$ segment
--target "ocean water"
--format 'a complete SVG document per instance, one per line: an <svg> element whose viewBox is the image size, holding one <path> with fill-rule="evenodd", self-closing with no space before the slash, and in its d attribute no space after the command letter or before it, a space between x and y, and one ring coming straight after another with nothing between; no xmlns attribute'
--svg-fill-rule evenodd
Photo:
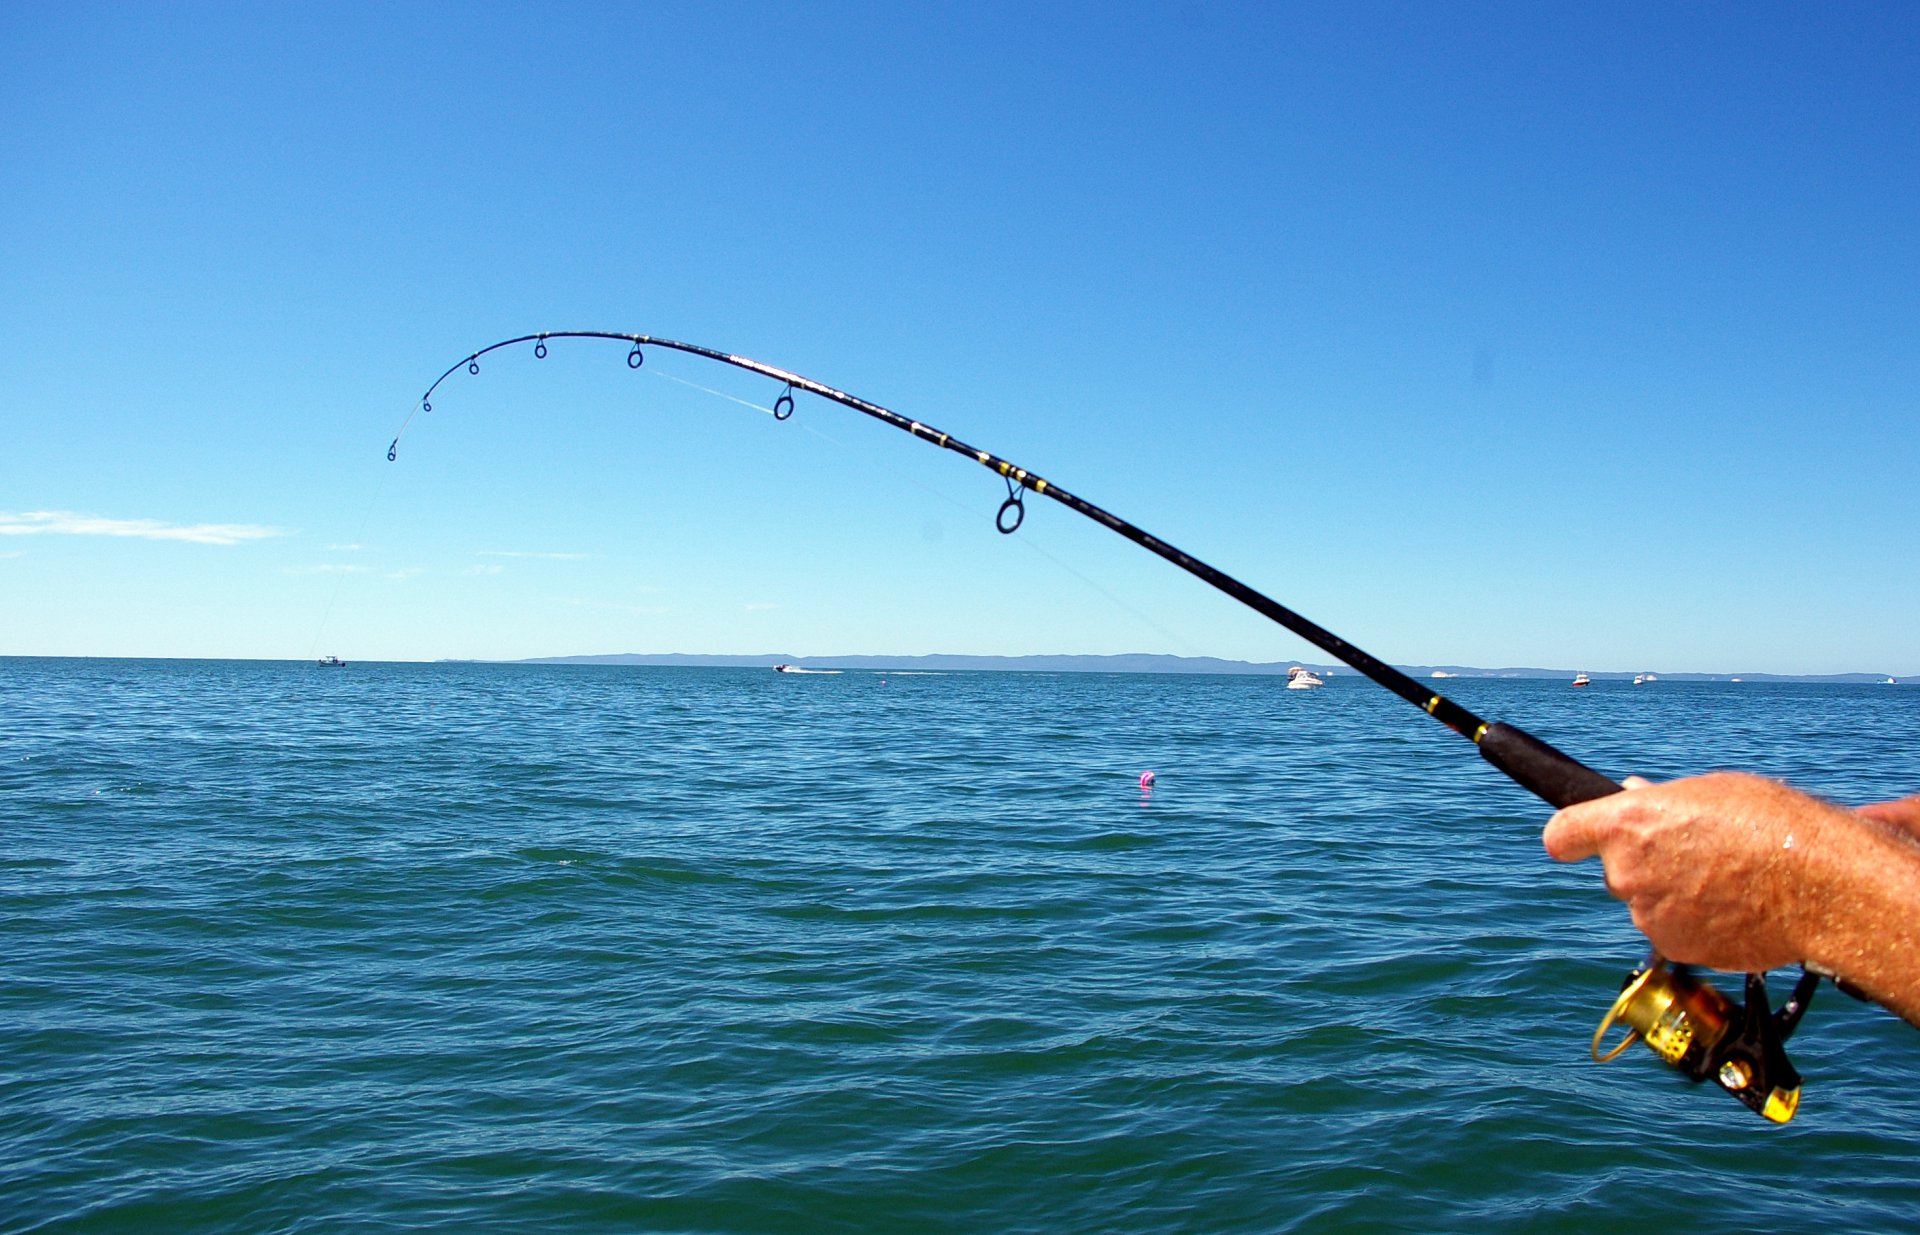
<svg viewBox="0 0 1920 1235"><path fill-rule="evenodd" d="M1350 675L1307 693L1263 677L974 674L795 676L743 670L7 659L0 679L0 1231L1134 1232L1589 1231L1631 1223L1701 1232L1920 1228L1920 1031L1824 988L1792 1045L1806 1084L1799 1119L1774 1128L1713 1088L1690 1086L1640 1048L1604 1067L1587 1058L1589 1036L1642 947L1593 866L1557 867L1538 845L1546 810L1413 708ZM1485 716L1522 725L1615 776L1751 767L1853 803L1920 788L1920 689L1456 680L1448 692Z"/></svg>

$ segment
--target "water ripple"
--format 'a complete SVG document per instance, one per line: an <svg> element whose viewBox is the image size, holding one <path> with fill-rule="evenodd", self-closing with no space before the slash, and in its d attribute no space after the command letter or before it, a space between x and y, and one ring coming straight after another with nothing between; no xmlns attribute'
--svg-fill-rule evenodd
<svg viewBox="0 0 1920 1235"><path fill-rule="evenodd" d="M762 672L566 669L0 660L0 930L10 944L0 1023L0 1230L568 1229L575 1231L1307 1231L1465 1228L1558 1231L1671 1220L1673 1197L1690 1197L1689 1230L1731 1232L1808 1220L1887 1230L1920 1222L1912 1031L1827 993L1796 1043L1809 1088L1799 1121L1780 1131L1644 1062L1591 1065L1585 1041L1637 943L1591 870L1553 867L1537 847L1545 811L1399 702L1348 677L1301 698L1270 679L976 674L786 678ZM1753 765L1850 802L1905 792L1920 736L1920 692L1808 687L1620 687L1461 680L1454 693L1621 774Z"/></svg>

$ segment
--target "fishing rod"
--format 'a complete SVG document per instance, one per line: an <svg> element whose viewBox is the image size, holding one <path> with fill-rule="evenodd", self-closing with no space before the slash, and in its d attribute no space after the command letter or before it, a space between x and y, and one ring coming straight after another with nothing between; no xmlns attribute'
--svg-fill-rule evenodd
<svg viewBox="0 0 1920 1235"><path fill-rule="evenodd" d="M1026 494L1049 498L1161 557L1326 652L1472 742L1487 762L1556 809L1620 792L1623 786L1514 725L1486 720L1237 579L1163 541L1135 525L1001 457L972 446L930 426L788 370L712 348L647 335L597 331L547 331L503 340L473 352L436 378L396 434L386 456L396 462L399 444L415 414L432 411L432 396L462 367L477 376L483 356L532 342L535 358L546 358L550 339L608 340L628 344L627 365L636 371L644 366L647 347L685 353L760 375L784 384L770 411L781 422L793 416L797 391L835 402L946 450L970 458L1005 478L1007 493L994 518L1002 534L1013 534L1024 520ZM1818 974L1803 971L1787 1001L1777 1011L1769 1008L1763 974L1746 974L1744 1005L1739 1005L1682 965L1671 965L1654 951L1626 979L1621 992L1595 1032L1590 1048L1595 1061L1610 1062L1639 1040L1694 1083L1710 1078L1754 1111L1779 1124L1790 1120L1797 1109L1801 1080L1784 1050L1818 983ZM1603 1049L1605 1037L1617 1025L1627 1029L1620 1041Z"/></svg>

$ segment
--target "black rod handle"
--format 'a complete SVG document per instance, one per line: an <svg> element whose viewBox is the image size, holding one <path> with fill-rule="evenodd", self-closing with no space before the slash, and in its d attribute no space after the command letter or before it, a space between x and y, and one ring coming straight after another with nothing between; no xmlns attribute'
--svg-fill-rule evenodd
<svg viewBox="0 0 1920 1235"><path fill-rule="evenodd" d="M1621 792L1624 787L1521 729L1505 723L1496 723L1487 727L1477 743L1481 755L1510 778L1557 809Z"/></svg>

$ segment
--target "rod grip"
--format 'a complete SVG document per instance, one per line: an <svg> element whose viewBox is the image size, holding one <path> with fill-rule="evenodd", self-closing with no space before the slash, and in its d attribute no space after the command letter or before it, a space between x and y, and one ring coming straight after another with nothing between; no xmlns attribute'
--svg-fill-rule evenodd
<svg viewBox="0 0 1920 1235"><path fill-rule="evenodd" d="M1490 725L1477 743L1481 755L1510 778L1557 809L1620 792L1624 787L1521 729L1503 722Z"/></svg>

